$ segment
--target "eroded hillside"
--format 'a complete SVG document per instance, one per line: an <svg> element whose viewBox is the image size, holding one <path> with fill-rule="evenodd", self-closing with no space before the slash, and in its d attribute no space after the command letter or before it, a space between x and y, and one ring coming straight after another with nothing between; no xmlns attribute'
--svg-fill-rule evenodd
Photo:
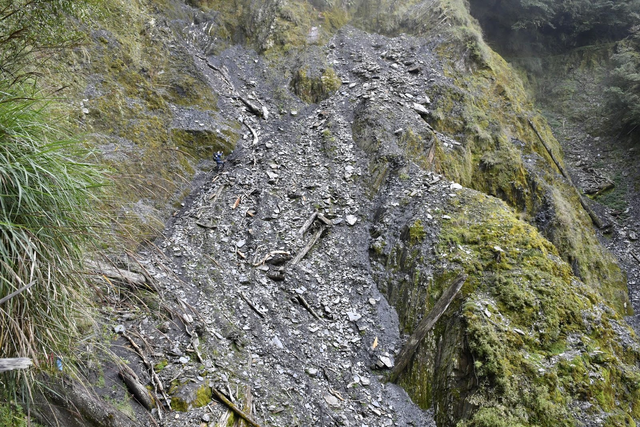
<svg viewBox="0 0 640 427"><path fill-rule="evenodd" d="M115 166L118 195L108 207L121 215L113 230L133 238L150 237L168 220L160 236L134 253L113 253L114 266L139 273L151 289L117 292L115 286L101 296L112 348L157 396L151 414L129 396L112 361L92 366L98 395L110 393L98 410L84 412L84 422L54 405L54 414L69 425L151 425L150 417L160 426L229 425L237 418L214 394L221 392L261 425L476 426L631 425L640 418L640 353L637 338L622 318L630 313L625 278L611 255L599 244L577 191L552 159L562 162L560 148L544 119L537 114L516 74L485 43L463 3L454 0L390 2L206 0L202 1L112 4L132 20L96 19L91 45L73 54L81 127L90 133L105 161ZM468 275L460 293L426 337L395 385L385 381L404 342L460 273ZM216 167L211 155L220 149L226 157L224 169ZM41 404L42 419L54 419Z"/></svg>

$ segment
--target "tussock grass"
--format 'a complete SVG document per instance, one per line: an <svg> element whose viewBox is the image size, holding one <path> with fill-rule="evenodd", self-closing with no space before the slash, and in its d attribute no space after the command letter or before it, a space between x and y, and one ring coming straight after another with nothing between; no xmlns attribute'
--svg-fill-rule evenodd
<svg viewBox="0 0 640 427"><path fill-rule="evenodd" d="M34 285L0 305L0 357L32 357L36 365L42 366L51 355L66 355L73 346L84 325L90 324L90 317L83 311L89 306L83 275L79 274L86 248L97 239L101 221L92 207L102 183L102 174L88 159L89 153L85 152L78 141L68 138L52 124L46 102L30 94L18 93L16 87L0 87L0 299L29 284Z"/></svg>

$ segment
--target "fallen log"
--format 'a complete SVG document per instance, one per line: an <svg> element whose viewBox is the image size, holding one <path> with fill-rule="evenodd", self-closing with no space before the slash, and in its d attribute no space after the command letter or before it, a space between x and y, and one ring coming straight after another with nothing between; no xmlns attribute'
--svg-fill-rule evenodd
<svg viewBox="0 0 640 427"><path fill-rule="evenodd" d="M296 256L291 262L291 267L295 266L299 262L301 261L303 257L307 254L319 239L324 231L326 230L327 226L322 226L315 234L312 238L307 244Z"/></svg>
<svg viewBox="0 0 640 427"><path fill-rule="evenodd" d="M399 376L407 366L411 360L421 342L447 309L461 289L467 279L467 275L461 273L442 295L427 316L419 324L407 342L402 349L396 360L396 363L388 379L389 382L395 382Z"/></svg>
<svg viewBox="0 0 640 427"><path fill-rule="evenodd" d="M561 174L575 190L581 204L591 219L593 224L599 229L603 228L604 225L602 221L588 204L578 188L576 187L571 178L564 168L556 158L548 145L531 120L532 119L527 119L530 126L534 131L550 157L557 167Z"/></svg>
<svg viewBox="0 0 640 427"><path fill-rule="evenodd" d="M121 365L120 368L119 374L122 379L131 393L147 410L151 411L154 407L154 400L147 388L142 385L134 371L125 365Z"/></svg>
<svg viewBox="0 0 640 427"><path fill-rule="evenodd" d="M252 427L260 427L260 425L223 395L223 394L214 387L210 388L217 399L218 399L230 408L230 409L244 420Z"/></svg>
<svg viewBox="0 0 640 427"><path fill-rule="evenodd" d="M144 275L121 269L104 263L88 260L84 262L88 268L95 274L101 276L105 276L110 279L119 281L136 287L145 288L150 288L147 283L147 279Z"/></svg>
<svg viewBox="0 0 640 427"><path fill-rule="evenodd" d="M22 369L26 369L32 365L32 360L29 358L0 358L0 372Z"/></svg>

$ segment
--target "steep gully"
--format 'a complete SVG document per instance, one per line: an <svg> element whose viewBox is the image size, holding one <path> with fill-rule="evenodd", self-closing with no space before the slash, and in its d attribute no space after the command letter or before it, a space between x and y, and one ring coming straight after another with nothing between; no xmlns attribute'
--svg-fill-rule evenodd
<svg viewBox="0 0 640 427"><path fill-rule="evenodd" d="M197 400L210 382L241 401L250 393L253 397L253 413L268 426L314 425L421 426L435 425L429 411L420 410L397 385L380 382L401 345L397 315L381 295L372 276L369 258L369 229L377 197L398 203L401 197L426 197L427 190L436 205L450 197L449 183L411 164L412 178L396 186L394 193L385 188L386 171L375 186L363 184L370 181L367 154L354 141L352 130L355 106L370 103L380 108L401 109L414 120L423 121L413 105L419 93L442 76L425 40L404 38L390 39L346 28L329 45L328 58L342 80L341 90L326 101L279 115L263 73L265 63L255 53L236 46L215 57L195 52L196 62L220 96L219 107L223 116L244 122L242 138L223 169L198 176L196 189L176 214L158 245L162 252L145 251L141 262L152 276L170 310L180 315L159 330L149 319L119 319L121 326L150 342L159 363L163 358L169 362L159 375L165 384L177 383L172 407L182 400L187 413L175 412L162 425L184 426L210 420L219 423L231 414L222 406ZM392 47L412 59L411 64L381 58L381 52ZM252 113L238 96L267 109L261 118ZM316 236L319 242L296 264L292 259ZM145 367L133 360L134 369L145 379ZM305 231L303 226L317 211L319 215ZM399 151L382 154L402 159ZM356 62L355 70L345 65Z"/></svg>
<svg viewBox="0 0 640 427"><path fill-rule="evenodd" d="M191 194L157 243L158 250L141 251L139 260L158 288L166 310L174 315L159 326L147 316L141 319L124 315L117 319L118 329L146 344L154 363L166 365L158 375L173 396L172 406L187 412L172 412L158 422L166 426L199 425L203 422L222 426L232 416L225 406L211 403L207 389L210 384L223 391L266 425L435 426L431 413L418 408L398 386L381 382L402 344L397 316L378 289L369 256L370 230L382 217L375 215L380 205L395 207L397 217L383 220L402 223L401 201L407 198L421 198L426 204L446 211L447 200L456 196L457 187L411 163L394 144L375 147L360 146L353 125L362 110L394 110L415 123L423 122L417 106L428 106L428 99L420 98L431 85L446 81L427 41L403 36L392 39L347 28L341 31L325 48L316 48L335 69L343 84L336 94L316 105L298 104L295 110L281 111L271 94L287 81L268 75L263 58L237 45L215 56L206 56L201 49L202 29L193 25L191 50L197 64L219 96L220 115L243 123L242 136L222 171L213 170L211 159L203 165L211 170L198 175ZM216 124L187 109L180 114L195 127L215 130ZM128 353L132 367L147 382L148 369ZM378 158L390 159L391 169L369 167ZM455 147L456 141L445 141L446 150ZM404 129L389 130L400 139ZM394 50L394 58L384 59L387 50ZM308 254L304 248L316 239ZM403 169L402 179L392 172ZM437 230L437 218L431 226Z"/></svg>

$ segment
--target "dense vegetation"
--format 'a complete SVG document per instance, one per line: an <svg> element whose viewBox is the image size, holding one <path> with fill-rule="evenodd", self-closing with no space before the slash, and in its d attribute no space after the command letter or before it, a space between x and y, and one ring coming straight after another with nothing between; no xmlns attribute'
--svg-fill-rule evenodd
<svg viewBox="0 0 640 427"><path fill-rule="evenodd" d="M612 57L614 68L612 72L611 85L609 89L609 99L610 105L615 113L615 118L627 128L628 132L640 135L639 127L640 125L640 26L635 26L631 35L617 44L615 53Z"/></svg>
<svg viewBox="0 0 640 427"><path fill-rule="evenodd" d="M480 22L489 39L499 45L500 49L508 56L536 53L540 54L560 53L569 49L590 44L618 40L626 36L629 29L639 19L640 1L636 0L613 1L605 0L558 1L554 0L470 0L471 11Z"/></svg>
<svg viewBox="0 0 640 427"><path fill-rule="evenodd" d="M640 47L637 24L640 19L640 0L613 1L605 0L556 1L552 0L469 0L471 12L479 21L490 44L504 56L525 69L534 78L548 79L550 70L555 67L557 56L568 54L578 48L598 48L602 46L607 52L609 65L603 69L612 76L605 80L603 90L607 92L607 109L603 114L609 118L610 128L617 133L621 131L639 137L640 112L638 106L640 91L638 72L640 68ZM609 48L610 44L616 44L614 49ZM565 76L556 76L561 80Z"/></svg>
<svg viewBox="0 0 640 427"><path fill-rule="evenodd" d="M83 151L80 142L63 129L66 121L54 114L47 94L40 91L38 81L40 68L55 52L76 42L77 34L66 24L81 13L83 2L67 0L0 0L0 298L4 299L0 308L0 357L29 357L42 368L51 357L65 356L78 336L83 323L81 313L85 308L84 280L78 273L88 239L95 236L96 217L89 213L102 179L99 171L88 160L89 152ZM0 376L3 393L12 394L26 377L14 372ZM0 412L11 412L9 407L3 407Z"/></svg>

